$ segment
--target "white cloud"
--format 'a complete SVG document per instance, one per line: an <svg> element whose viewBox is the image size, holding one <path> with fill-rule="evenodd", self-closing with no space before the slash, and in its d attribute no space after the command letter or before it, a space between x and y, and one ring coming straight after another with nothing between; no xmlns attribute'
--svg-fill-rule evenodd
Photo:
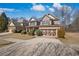
<svg viewBox="0 0 79 59"><path fill-rule="evenodd" d="M59 3L54 3L53 6L54 7L58 9L59 11L62 7L63 6Z"/></svg>
<svg viewBox="0 0 79 59"><path fill-rule="evenodd" d="M3 12L10 11L8 12L15 11L15 9L5 8L0 8L0 12Z"/></svg>
<svg viewBox="0 0 79 59"><path fill-rule="evenodd" d="M70 12L72 11L72 8L71 7L66 5L62 5L59 3L54 3L53 6L54 7L58 9L58 10L62 10Z"/></svg>
<svg viewBox="0 0 79 59"><path fill-rule="evenodd" d="M39 4L40 5L33 4L32 8L31 9L31 10L40 11L45 11L45 7L43 5Z"/></svg>
<svg viewBox="0 0 79 59"><path fill-rule="evenodd" d="M55 12L55 9L54 8L47 5L46 7L49 11L54 12Z"/></svg>
<svg viewBox="0 0 79 59"><path fill-rule="evenodd" d="M54 8L50 8L48 9L52 12L55 12Z"/></svg>

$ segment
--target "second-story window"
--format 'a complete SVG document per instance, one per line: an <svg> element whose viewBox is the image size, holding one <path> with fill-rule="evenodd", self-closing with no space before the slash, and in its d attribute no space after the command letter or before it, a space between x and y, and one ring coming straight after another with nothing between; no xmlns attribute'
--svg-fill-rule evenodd
<svg viewBox="0 0 79 59"><path fill-rule="evenodd" d="M30 22L30 26L36 26L36 22Z"/></svg>
<svg viewBox="0 0 79 59"><path fill-rule="evenodd" d="M51 21L49 20L45 20L43 21L42 21L41 25L50 25L51 23Z"/></svg>

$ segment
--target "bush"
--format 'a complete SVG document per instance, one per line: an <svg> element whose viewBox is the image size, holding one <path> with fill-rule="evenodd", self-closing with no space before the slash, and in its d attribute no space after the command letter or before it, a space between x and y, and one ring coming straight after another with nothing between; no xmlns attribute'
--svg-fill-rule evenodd
<svg viewBox="0 0 79 59"><path fill-rule="evenodd" d="M35 32L37 36L42 36L43 35L41 30L36 30Z"/></svg>
<svg viewBox="0 0 79 59"><path fill-rule="evenodd" d="M9 32L9 30L5 30L5 32Z"/></svg>
<svg viewBox="0 0 79 59"><path fill-rule="evenodd" d="M17 33L21 33L22 30L17 30Z"/></svg>
<svg viewBox="0 0 79 59"><path fill-rule="evenodd" d="M5 32L2 30L0 30L0 33Z"/></svg>
<svg viewBox="0 0 79 59"><path fill-rule="evenodd" d="M23 30L22 29L21 34L26 34L26 32L27 31Z"/></svg>
<svg viewBox="0 0 79 59"><path fill-rule="evenodd" d="M65 38L65 29L64 28L60 28L58 31L58 37L61 38Z"/></svg>
<svg viewBox="0 0 79 59"><path fill-rule="evenodd" d="M30 35L34 35L35 31L36 30L32 30L27 33Z"/></svg>
<svg viewBox="0 0 79 59"><path fill-rule="evenodd" d="M17 30L15 29L11 31L14 33L21 33L22 30Z"/></svg>

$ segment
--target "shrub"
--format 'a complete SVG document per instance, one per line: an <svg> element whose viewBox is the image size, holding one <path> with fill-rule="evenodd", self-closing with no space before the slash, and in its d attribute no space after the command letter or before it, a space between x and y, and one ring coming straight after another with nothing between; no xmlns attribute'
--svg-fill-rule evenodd
<svg viewBox="0 0 79 59"><path fill-rule="evenodd" d="M64 28L60 28L58 31L58 37L61 38L65 38L65 29Z"/></svg>
<svg viewBox="0 0 79 59"><path fill-rule="evenodd" d="M26 32L27 31L23 30L22 29L21 34L26 34Z"/></svg>
<svg viewBox="0 0 79 59"><path fill-rule="evenodd" d="M9 32L9 30L5 30L5 32Z"/></svg>
<svg viewBox="0 0 79 59"><path fill-rule="evenodd" d="M0 33L5 32L2 30L0 30Z"/></svg>
<svg viewBox="0 0 79 59"><path fill-rule="evenodd" d="M35 32L37 36L42 36L43 35L41 30L36 30Z"/></svg>
<svg viewBox="0 0 79 59"><path fill-rule="evenodd" d="M35 31L36 30L31 30L27 33L30 35L34 35Z"/></svg>
<svg viewBox="0 0 79 59"><path fill-rule="evenodd" d="M17 30L15 29L11 31L14 33L21 33L22 30Z"/></svg>
<svg viewBox="0 0 79 59"><path fill-rule="evenodd" d="M17 33L21 33L22 30L17 30Z"/></svg>

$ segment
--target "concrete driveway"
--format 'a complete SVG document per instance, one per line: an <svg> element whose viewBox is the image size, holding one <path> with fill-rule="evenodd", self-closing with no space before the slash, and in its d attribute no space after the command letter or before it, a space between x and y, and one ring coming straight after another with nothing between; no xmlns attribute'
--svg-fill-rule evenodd
<svg viewBox="0 0 79 59"><path fill-rule="evenodd" d="M38 37L28 40L22 40L11 38L9 38L3 39L11 42L16 42L14 43L4 47L0 48L0 56L66 56L69 55L67 56L71 55L76 56L74 55L79 55L78 51L79 53L79 47L76 49L75 50L73 46L71 47L67 45L66 45L59 40L55 38L49 37Z"/></svg>
<svg viewBox="0 0 79 59"><path fill-rule="evenodd" d="M23 40L12 38L7 38L2 40L4 40L12 42L27 42L35 44L35 43L44 42L54 42L63 43L58 39L50 37L46 37L40 36L42 37L36 37L29 40Z"/></svg>
<svg viewBox="0 0 79 59"><path fill-rule="evenodd" d="M51 38L47 37L49 38L45 37L37 37L30 40L28 40L18 41L14 40L16 43L10 45L0 48L0 56L65 56L69 55L67 56L72 55L70 56L74 55L72 56L79 55L78 52L79 51L77 51L71 47L66 45L65 45L59 41L60 40L53 38Z"/></svg>
<svg viewBox="0 0 79 59"><path fill-rule="evenodd" d="M5 40L1 38L1 37L11 33L7 32L4 32L6 33L0 33L0 45L5 45L13 42L6 40Z"/></svg>

